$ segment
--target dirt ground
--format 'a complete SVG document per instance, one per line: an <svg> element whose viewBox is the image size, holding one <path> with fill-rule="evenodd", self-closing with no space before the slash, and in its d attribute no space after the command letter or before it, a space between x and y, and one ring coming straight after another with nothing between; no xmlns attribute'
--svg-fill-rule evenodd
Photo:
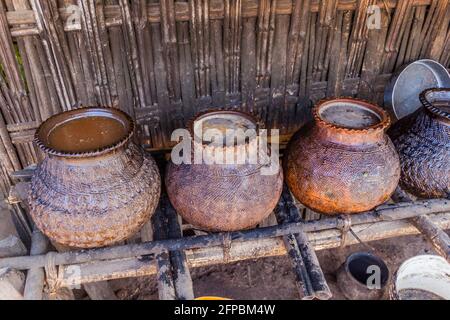
<svg viewBox="0 0 450 320"><path fill-rule="evenodd" d="M195 269L191 271L194 284L195 297L206 296L217 296L238 299L262 300L269 299L299 299L298 291L295 284L295 280L290 261L287 257L275 257L259 260L253 260L226 265L220 265L211 267ZM434 254L432 247L422 236L407 236L409 237L394 238L370 243L378 256L384 259L389 268L391 275L395 272L402 262L411 257L422 254ZM319 260L333 295L333 299L345 299L336 282L336 271L348 255L357 251L368 251L363 245L355 245L340 249L326 250L317 252ZM155 277L146 277L134 279L111 281L111 283L120 299L157 299L157 290Z"/></svg>

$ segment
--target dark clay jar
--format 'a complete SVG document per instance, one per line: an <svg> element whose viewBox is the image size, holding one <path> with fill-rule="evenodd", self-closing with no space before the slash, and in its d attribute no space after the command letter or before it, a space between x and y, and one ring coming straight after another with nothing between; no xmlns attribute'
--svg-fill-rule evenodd
<svg viewBox="0 0 450 320"><path fill-rule="evenodd" d="M35 141L46 156L38 166L32 179L29 199L32 217L38 228L52 240L59 244L79 248L101 247L126 239L138 231L149 219L154 212L159 200L160 190L160 176L154 160L131 141L134 129L134 123L128 115L118 109L98 107L88 107L65 112L51 117L40 126L36 134Z"/></svg>
<svg viewBox="0 0 450 320"><path fill-rule="evenodd" d="M172 204L180 215L188 222L198 228L210 231L233 231L246 229L254 227L268 217L275 207L281 195L283 179L282 169L271 175L261 175L262 165L248 162L241 164L221 164L213 163L205 158L202 163L194 164L178 163L169 162L165 179L168 195ZM251 129L260 129L253 117L245 113L234 111L212 111L198 116L188 125L192 138L197 133L196 128L220 130L225 133L226 130ZM193 142L193 146L201 149L204 155L213 151L217 148L224 153L229 152L235 155L238 147L247 147L254 137L250 137L249 140L238 146L219 145L215 146L203 142L202 138L197 141Z"/></svg>
<svg viewBox="0 0 450 320"><path fill-rule="evenodd" d="M429 89L420 94L420 100L424 107L397 122L389 133L399 153L401 164L401 186L407 191L418 197L429 198L450 198L450 89Z"/></svg>
<svg viewBox="0 0 450 320"><path fill-rule="evenodd" d="M378 107L365 101L349 98L322 100L313 110L315 122L302 128L292 139L289 144L284 163L286 180L291 191L298 200L306 206L317 212L330 215L360 213L371 209L387 201L394 191L398 183L400 174L399 158L390 139L385 132L390 123L390 119L385 111Z"/></svg>

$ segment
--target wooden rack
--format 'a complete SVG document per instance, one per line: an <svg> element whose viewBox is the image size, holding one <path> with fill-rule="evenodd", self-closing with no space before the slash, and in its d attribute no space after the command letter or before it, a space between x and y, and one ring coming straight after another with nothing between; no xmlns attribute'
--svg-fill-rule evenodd
<svg viewBox="0 0 450 320"><path fill-rule="evenodd" d="M226 233L215 233L198 236L183 237L179 218L167 198L163 195L156 213L152 220L153 232L146 226L141 230L141 242L80 251L47 252L48 240L37 230L33 231L30 255L24 255L23 248L18 252L16 246L8 245L9 253L0 260L0 269L6 268L15 272L28 269L24 296L29 299L41 299L45 281L44 267L48 267L50 257L53 266L58 268L58 286L65 287L93 284L97 294L92 296L100 299L113 297L110 289L104 287L106 280L140 276L157 275L159 295L160 299L190 299L194 297L190 268L226 263L272 256L288 255L292 261L300 298L305 299L327 299L331 297L331 293L326 282L314 251L393 237L422 233L433 245L437 252L450 261L450 239L443 230L450 229L450 200L442 199L412 201L399 188L393 198L400 202L381 206L372 211L360 215L335 217L311 221L301 219L301 208L294 204L291 194L285 187L281 198L274 212L279 224L246 231ZM29 183L21 183L11 190L10 202L21 203ZM23 179L28 179L32 170L16 173Z"/></svg>

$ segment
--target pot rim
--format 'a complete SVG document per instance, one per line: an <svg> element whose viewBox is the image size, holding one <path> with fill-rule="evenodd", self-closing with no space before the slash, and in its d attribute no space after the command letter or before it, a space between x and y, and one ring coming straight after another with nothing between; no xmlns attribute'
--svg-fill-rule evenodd
<svg viewBox="0 0 450 320"><path fill-rule="evenodd" d="M196 140L195 139L195 131L194 126L195 122L207 116L216 114L220 114L225 115L223 114L235 115L243 117L255 124L255 130L257 131L265 128L264 123L258 120L257 116L251 113L239 110L234 109L230 109L222 108L224 109L206 110L196 114L192 119L187 122L187 128L191 135L195 144ZM200 144L206 147L202 140Z"/></svg>
<svg viewBox="0 0 450 320"><path fill-rule="evenodd" d="M43 152L50 155L69 158L84 158L97 156L106 154L119 148L126 144L134 134L135 124L132 118L125 112L116 108L104 106L84 106L82 107L59 113L52 116L43 122L36 131L34 141ZM73 116L97 110L103 112L107 112L126 121L128 125L127 132L122 137L112 144L88 151L76 152L71 152L58 150L48 145L44 140L42 135L49 132L49 131L56 126L51 126L52 122L58 123L58 120L65 120Z"/></svg>
<svg viewBox="0 0 450 320"><path fill-rule="evenodd" d="M349 97L340 97L338 98L328 98L320 100L312 110L313 116L316 122L317 123L324 127L335 130L348 133L361 133L377 131L383 131L387 129L391 124L391 120L387 112L383 109L377 105L366 100ZM329 105L333 103L342 103L344 102L358 104L374 112L380 118L379 122L373 125L362 128L353 128L347 127L340 125L334 124L322 118L320 114L320 110L325 106Z"/></svg>
<svg viewBox="0 0 450 320"><path fill-rule="evenodd" d="M438 92L448 92L450 97L450 88L432 88L424 91L419 95L419 98L421 102L426 109L433 114L444 118L448 120L450 120L450 113L442 110L442 109L436 106L435 106L433 101L430 101L429 95Z"/></svg>

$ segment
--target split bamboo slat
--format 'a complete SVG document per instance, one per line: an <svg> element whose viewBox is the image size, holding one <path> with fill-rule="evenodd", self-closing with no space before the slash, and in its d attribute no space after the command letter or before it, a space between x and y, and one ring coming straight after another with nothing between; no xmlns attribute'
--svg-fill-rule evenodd
<svg viewBox="0 0 450 320"><path fill-rule="evenodd" d="M383 90L392 73L403 64L422 58L433 58L450 68L450 0L194 0L0 0L0 189L5 196L12 182L11 173L39 161L41 155L32 144L34 132L40 123L55 113L83 105L101 104L121 108L131 114L138 123L138 140L151 150L171 147L170 135L174 128L181 127L198 112L212 108L233 107L255 113L265 122L267 127L280 129L282 135L290 135L308 120L310 103L327 96L354 95L382 103Z"/></svg>

